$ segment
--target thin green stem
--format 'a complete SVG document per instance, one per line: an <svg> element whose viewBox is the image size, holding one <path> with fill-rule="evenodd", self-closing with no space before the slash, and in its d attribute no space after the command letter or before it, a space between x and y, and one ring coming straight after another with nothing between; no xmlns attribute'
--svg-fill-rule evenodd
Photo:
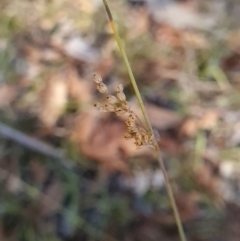
<svg viewBox="0 0 240 241"><path fill-rule="evenodd" d="M140 93L135 79L126 53L114 22L110 9L108 5L107 0L102 0L104 4L110 23L114 36L117 42L118 46L123 58L125 64L132 84L138 101L146 123L149 132L154 136L152 127L151 125L143 103L142 98ZM156 139L154 140L155 144L155 148L158 159L159 164L163 174L167 191L168 195L173 211L178 230L181 241L186 241L186 237L183 228L178 209L175 200L172 189L166 169L164 163L162 159L160 150Z"/></svg>
<svg viewBox="0 0 240 241"><path fill-rule="evenodd" d="M165 183L165 184L170 202L173 210L174 216L178 230L181 241L185 241L187 240L183 228L179 213L175 200L173 192L169 179L164 163L162 157L160 153L160 150L158 145L156 145L156 149L158 154L158 161L164 177Z"/></svg>
<svg viewBox="0 0 240 241"><path fill-rule="evenodd" d="M122 41L119 35L112 16L110 9L106 0L103 0L104 5L108 16L113 33L118 45L118 46L123 58L132 84L140 107L142 112L149 132L152 133L152 127L149 120L140 94L139 89L136 83L135 77L134 76L124 48L122 42Z"/></svg>

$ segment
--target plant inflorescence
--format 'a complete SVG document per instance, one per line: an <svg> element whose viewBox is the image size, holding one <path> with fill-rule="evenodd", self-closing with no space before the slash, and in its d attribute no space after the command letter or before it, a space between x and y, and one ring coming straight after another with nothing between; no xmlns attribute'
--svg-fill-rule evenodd
<svg viewBox="0 0 240 241"><path fill-rule="evenodd" d="M109 95L107 86L103 83L100 75L96 74L94 76L94 82L95 80L97 90L101 93L106 95L104 103L95 103L94 106L97 110L104 112L112 112L119 116L126 116L126 120L125 122L127 129L127 131L124 136L125 139L135 139L135 145L139 147L145 145L154 147L154 138L153 134L149 133L146 129L142 124L137 115L131 109L129 102L126 101L126 97L124 93L122 84L118 84L115 89L116 91L116 95Z"/></svg>

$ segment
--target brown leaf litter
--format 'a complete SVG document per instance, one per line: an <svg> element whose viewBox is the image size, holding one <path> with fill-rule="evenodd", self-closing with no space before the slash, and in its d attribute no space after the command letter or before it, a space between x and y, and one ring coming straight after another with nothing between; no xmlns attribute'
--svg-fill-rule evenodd
<svg viewBox="0 0 240 241"><path fill-rule="evenodd" d="M67 106L69 99L70 98L74 100L79 104L87 103L91 98L91 85L86 81L78 77L76 71L70 67L64 69L59 73L55 73L50 76L45 82L45 84L40 94L38 99L40 107L39 110L38 117L45 127L51 128L55 126L56 123L59 118L64 112Z"/></svg>
<svg viewBox="0 0 240 241"><path fill-rule="evenodd" d="M135 146L133 141L124 139L124 135L126 128L123 122L114 118L109 118L110 116L106 114L102 117L93 112L89 111L81 114L76 120L76 124L72 134L72 140L76 141L79 145L81 152L85 155L102 164L106 169L110 171L114 171L118 170L122 172L128 172L128 165L126 162L126 158L133 154L146 152L146 149L136 150L136 146Z"/></svg>

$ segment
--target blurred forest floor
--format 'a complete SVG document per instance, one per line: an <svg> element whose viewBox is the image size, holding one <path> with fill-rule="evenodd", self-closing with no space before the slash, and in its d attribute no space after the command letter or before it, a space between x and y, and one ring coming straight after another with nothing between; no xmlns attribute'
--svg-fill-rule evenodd
<svg viewBox="0 0 240 241"><path fill-rule="evenodd" d="M122 83L129 102L137 114L139 110L126 70L111 32L101 0L1 0L0 6L0 241L91 241L95 240L152 241L158 240L167 241L179 240L171 208L167 197L161 172L150 147L136 148L132 141L123 139L125 128L123 119L104 113L99 113L93 109L93 103L102 99L96 90L92 78L94 73L100 74L111 91L116 83ZM142 95L145 101L151 124L160 134L159 146L171 180L180 214L189 241L240 241L240 98L240 2L236 0L132 0L118 1L108 0L125 43L125 47Z"/></svg>

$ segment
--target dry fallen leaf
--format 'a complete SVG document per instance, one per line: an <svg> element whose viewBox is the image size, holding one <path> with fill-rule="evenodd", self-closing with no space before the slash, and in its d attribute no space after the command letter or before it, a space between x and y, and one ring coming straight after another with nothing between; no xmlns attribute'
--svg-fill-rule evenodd
<svg viewBox="0 0 240 241"><path fill-rule="evenodd" d="M149 14L146 8L138 9L131 9L130 7L128 17L129 17L128 22L129 34L128 38L133 40L137 38L148 31L148 25L149 27L148 18L149 20L148 14Z"/></svg>
<svg viewBox="0 0 240 241"><path fill-rule="evenodd" d="M218 168L216 165L215 161L212 161L212 160L206 152L204 156L203 156L205 160L202 164L195 172L195 179L197 184L202 188L211 196L215 203L216 204L222 206L223 204L223 199L219 189L220 183L220 178Z"/></svg>
<svg viewBox="0 0 240 241"><path fill-rule="evenodd" d="M81 152L85 155L91 158L96 161L100 162L104 167L110 171L118 170L124 172L128 172L128 166L126 162L126 158L137 153L148 153L150 148L143 148L137 149L133 141L124 139L124 134L126 130L125 124L120 120L115 119L111 120L106 114L102 115L97 115L91 112L86 113L82 113L80 117L76 121L75 127L72 132L72 140L76 141L79 145Z"/></svg>
<svg viewBox="0 0 240 241"><path fill-rule="evenodd" d="M67 101L67 79L61 74L56 74L46 81L44 88L41 93L39 97L40 107L39 111L38 116L40 120L43 124L44 126L49 128L53 127L58 119L62 114L65 108Z"/></svg>
<svg viewBox="0 0 240 241"><path fill-rule="evenodd" d="M0 86L0 108L9 106L10 103L11 105L11 103L15 98L17 94L17 90L16 87L8 85L3 84L1 85Z"/></svg>
<svg viewBox="0 0 240 241"><path fill-rule="evenodd" d="M230 48L231 49L239 53L240 49L240 31L238 30L232 30L234 31L229 31L227 35L227 42Z"/></svg>
<svg viewBox="0 0 240 241"><path fill-rule="evenodd" d="M216 126L217 123L220 116L220 111L216 110L209 110L205 111L203 115L199 121L198 120L198 124L199 128L207 130L209 130Z"/></svg>
<svg viewBox="0 0 240 241"><path fill-rule="evenodd" d="M68 91L68 95L79 103L85 102L89 102L91 100L92 96L91 82L80 78L78 75L76 70L70 67L69 68L65 70L66 74L65 76L67 83Z"/></svg>
<svg viewBox="0 0 240 241"><path fill-rule="evenodd" d="M221 111L219 110L211 109L209 110L199 110L199 111L195 116L187 118L182 124L179 131L179 135L181 136L190 137L194 137L198 131L199 130L210 130L214 128L217 124L220 117Z"/></svg>
<svg viewBox="0 0 240 241"><path fill-rule="evenodd" d="M190 118L186 120L185 120L181 126L179 130L179 136L182 137L182 136L189 137L194 137L196 134L198 130L198 125L196 119Z"/></svg>
<svg viewBox="0 0 240 241"><path fill-rule="evenodd" d="M101 120L96 121L94 116L88 115L90 114L86 114L77 124L77 129L75 129L76 134L74 135L78 138L80 147L82 153L91 158L99 162L109 170L118 170L126 172L127 170L127 166L124 162L125 155L124 151L120 149L119 142L120 138L123 138L124 126L120 123Z"/></svg>

